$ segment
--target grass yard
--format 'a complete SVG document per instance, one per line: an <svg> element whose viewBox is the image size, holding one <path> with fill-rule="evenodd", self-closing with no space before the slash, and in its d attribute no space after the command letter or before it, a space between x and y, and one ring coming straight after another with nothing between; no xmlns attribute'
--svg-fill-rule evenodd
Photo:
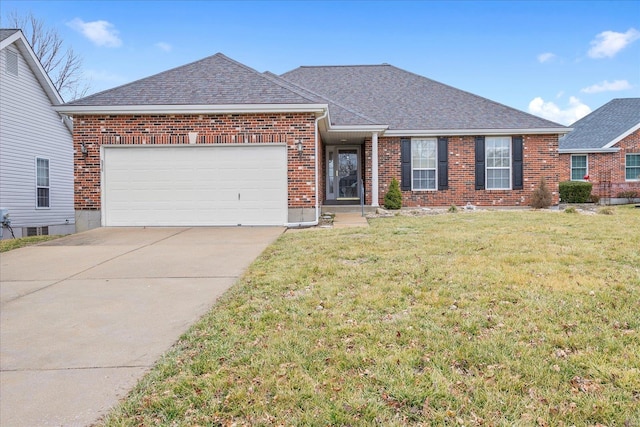
<svg viewBox="0 0 640 427"><path fill-rule="evenodd" d="M399 217L370 220L371 227L286 233L259 258L245 275L198 324L191 328L117 409L102 421L108 426L170 425L333 426L483 425L488 426L640 426L640 208L616 207L612 215L588 215L543 211L495 211L463 212L421 217Z"/></svg>
<svg viewBox="0 0 640 427"><path fill-rule="evenodd" d="M33 245L47 241L56 239L62 237L61 235L45 235L43 236L34 236L18 238L15 238L0 240L0 253L5 252L27 246ZM5 233L9 233L6 230Z"/></svg>

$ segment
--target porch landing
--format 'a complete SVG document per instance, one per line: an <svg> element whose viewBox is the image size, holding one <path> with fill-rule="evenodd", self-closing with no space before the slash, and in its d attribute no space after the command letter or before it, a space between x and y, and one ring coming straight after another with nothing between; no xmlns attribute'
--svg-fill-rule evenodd
<svg viewBox="0 0 640 427"><path fill-rule="evenodd" d="M337 214L347 213L350 214L357 214L361 215L363 210L362 206L358 204L359 205L323 205L321 208L321 213L324 214L330 213ZM377 208L370 206L364 206L364 214L371 213L375 213Z"/></svg>

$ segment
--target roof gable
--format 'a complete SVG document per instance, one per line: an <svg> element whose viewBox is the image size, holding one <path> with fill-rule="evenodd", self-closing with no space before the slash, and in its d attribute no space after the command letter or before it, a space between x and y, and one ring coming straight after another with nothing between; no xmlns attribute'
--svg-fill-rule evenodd
<svg viewBox="0 0 640 427"><path fill-rule="evenodd" d="M577 150L599 150L611 148L622 139L640 128L640 98L618 98L611 101L576 122L571 126L574 130L559 140L559 148L564 151Z"/></svg>
<svg viewBox="0 0 640 427"><path fill-rule="evenodd" d="M328 66L299 67L282 75L283 78L322 95L380 123L388 124L390 130L503 129L516 129L565 128L558 124L412 73L387 64L380 65ZM339 125L350 125L349 118L341 118Z"/></svg>
<svg viewBox="0 0 640 427"><path fill-rule="evenodd" d="M53 105L61 105L63 101L61 97L50 78L42 66L38 58L24 36L20 29L0 29L0 51L14 44L29 65L32 72L40 84Z"/></svg>
<svg viewBox="0 0 640 427"><path fill-rule="evenodd" d="M217 52L213 56L148 77L68 103L69 106L118 106L171 105L231 105L254 104L312 104L313 100L291 90L256 71Z"/></svg>

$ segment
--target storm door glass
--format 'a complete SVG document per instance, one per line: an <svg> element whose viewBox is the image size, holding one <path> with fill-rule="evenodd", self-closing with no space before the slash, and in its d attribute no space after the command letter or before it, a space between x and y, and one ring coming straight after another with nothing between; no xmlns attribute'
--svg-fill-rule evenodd
<svg viewBox="0 0 640 427"><path fill-rule="evenodd" d="M338 168L337 172L338 182L338 198L345 199L359 199L358 176L358 149L340 149L338 152Z"/></svg>

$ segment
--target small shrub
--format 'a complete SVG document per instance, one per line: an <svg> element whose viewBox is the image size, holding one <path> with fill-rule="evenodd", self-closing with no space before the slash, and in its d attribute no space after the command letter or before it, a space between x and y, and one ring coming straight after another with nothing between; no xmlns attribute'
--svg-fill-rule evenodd
<svg viewBox="0 0 640 427"><path fill-rule="evenodd" d="M559 183L559 192L561 201L567 203L587 203L592 190L592 183L580 181L564 181Z"/></svg>
<svg viewBox="0 0 640 427"><path fill-rule="evenodd" d="M456 213L458 210L457 206L453 204L448 208L448 212L451 213Z"/></svg>
<svg viewBox="0 0 640 427"><path fill-rule="evenodd" d="M597 213L599 214L606 215L613 215L615 212L614 208L610 207L606 207L598 209Z"/></svg>
<svg viewBox="0 0 640 427"><path fill-rule="evenodd" d="M548 208L552 203L552 194L547 186L546 181L544 177L542 177L539 184L538 188L535 189L532 195L531 206L536 209L541 209Z"/></svg>
<svg viewBox="0 0 640 427"><path fill-rule="evenodd" d="M565 213L573 214L577 213L577 211L575 207L569 207L564 210Z"/></svg>
<svg viewBox="0 0 640 427"><path fill-rule="evenodd" d="M396 178L393 178L390 184L388 192L384 195L384 207L387 209L400 209L402 206L402 194L399 187L399 184Z"/></svg>
<svg viewBox="0 0 640 427"><path fill-rule="evenodd" d="M599 196L595 194L591 194L589 197L589 202L596 204L598 204L600 200L600 198Z"/></svg>
<svg viewBox="0 0 640 427"><path fill-rule="evenodd" d="M618 193L616 197L621 198L626 198L628 202L628 203L632 203L634 199L638 197L638 192L633 190L628 190L626 191L622 191Z"/></svg>

